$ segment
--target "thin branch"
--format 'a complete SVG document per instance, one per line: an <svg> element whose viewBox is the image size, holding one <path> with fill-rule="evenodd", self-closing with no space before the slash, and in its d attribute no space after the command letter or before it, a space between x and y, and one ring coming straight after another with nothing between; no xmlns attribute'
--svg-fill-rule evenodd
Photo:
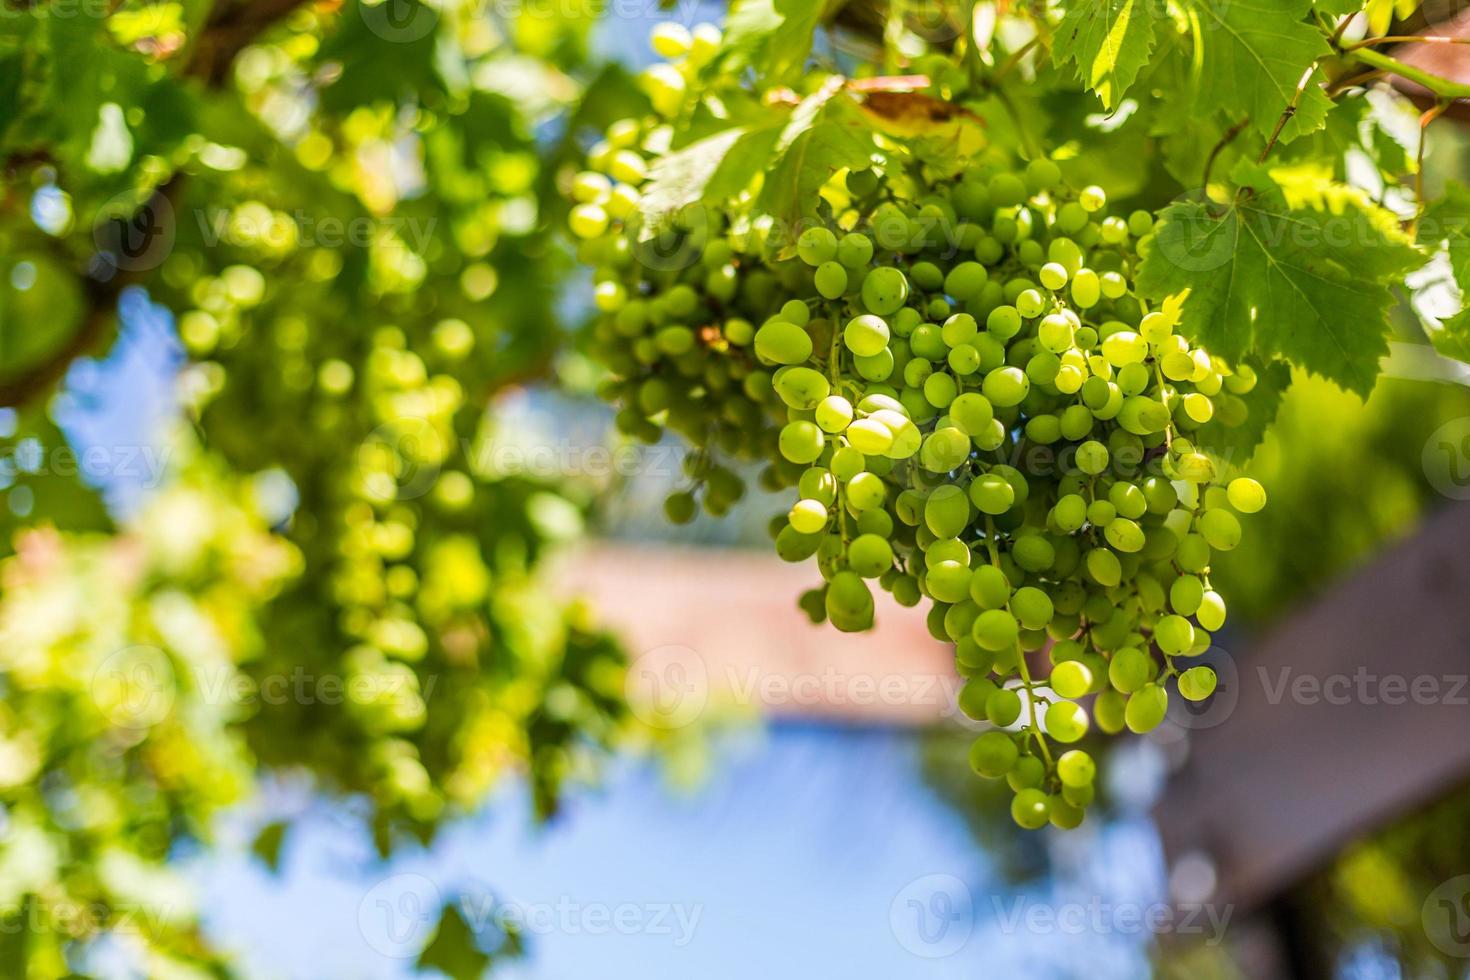
<svg viewBox="0 0 1470 980"><path fill-rule="evenodd" d="M1212 171L1219 155L1248 126L1250 119L1246 117L1231 127L1213 147L1207 159L1204 167L1201 185L1202 190L1207 194Z"/></svg>
<svg viewBox="0 0 1470 980"><path fill-rule="evenodd" d="M1420 138L1416 158L1415 189L1416 213L1409 227L1410 232L1417 237L1418 223L1424 212L1424 161L1427 142L1428 127L1437 118L1450 108L1452 101L1442 100L1420 117Z"/></svg>
<svg viewBox="0 0 1470 980"><path fill-rule="evenodd" d="M1269 155L1279 140L1286 126L1298 111L1301 99L1317 68L1315 61L1303 74L1288 105L1278 120L1274 129L1257 161L1258 164L1264 164Z"/></svg>
<svg viewBox="0 0 1470 980"><path fill-rule="evenodd" d="M1383 44L1398 44L1417 43L1440 44L1470 44L1470 37L1414 35L1390 35L1364 39L1345 46L1342 50L1349 52Z"/></svg>
<svg viewBox="0 0 1470 980"><path fill-rule="evenodd" d="M1417 83L1443 100L1470 99L1470 86L1437 76L1385 54L1368 48L1360 48L1344 52L1347 56L1375 68Z"/></svg>
<svg viewBox="0 0 1470 980"><path fill-rule="evenodd" d="M196 45L185 70L188 75L204 79L212 87L222 86L237 55L264 32L305 4L309 0L240 0L240 2L222 4L215 9L201 31Z"/></svg>
<svg viewBox="0 0 1470 980"><path fill-rule="evenodd" d="M105 280L82 275L87 302L86 312L79 326L58 351L21 375L0 383L0 406L17 407L47 394L65 375L72 361L94 349L115 321L117 301L125 288L144 281L147 273L116 270ZM217 7L198 35L196 46L183 72L201 79L212 87L223 86L236 55L261 34L308 0L251 0ZM171 202L181 190L182 177L177 173L156 192ZM23 156L5 161L7 172L28 161Z"/></svg>
<svg viewBox="0 0 1470 980"><path fill-rule="evenodd" d="M1010 55L997 68L991 80L997 83L1003 80L1009 73L1017 67L1027 54L1041 42L1042 36L1038 34Z"/></svg>

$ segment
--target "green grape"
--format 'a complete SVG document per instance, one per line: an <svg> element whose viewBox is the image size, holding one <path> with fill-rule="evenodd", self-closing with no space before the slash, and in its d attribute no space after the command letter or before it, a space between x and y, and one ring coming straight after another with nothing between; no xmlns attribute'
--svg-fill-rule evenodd
<svg viewBox="0 0 1470 980"><path fill-rule="evenodd" d="M805 499L797 502L788 514L788 520L793 528L803 534L815 534L825 529L829 516L826 505L817 500Z"/></svg>
<svg viewBox="0 0 1470 980"><path fill-rule="evenodd" d="M1015 617L1009 612L1003 609L990 609L981 613L975 623L973 630L973 638L984 650L997 651L1013 647L1017 642L1019 635L1019 626Z"/></svg>
<svg viewBox="0 0 1470 980"><path fill-rule="evenodd" d="M1184 671L1179 678L1179 690L1182 696L1191 701L1198 702L1206 699L1215 691L1217 680L1214 670L1207 666L1198 666Z"/></svg>
<svg viewBox="0 0 1470 980"><path fill-rule="evenodd" d="M864 278L861 289L863 303L869 313L884 316L894 313L907 301L909 294L909 284L907 278L900 270L890 267L879 267L871 272Z"/></svg>
<svg viewBox="0 0 1470 980"><path fill-rule="evenodd" d="M836 258L838 243L836 237L830 230L820 227L813 227L802 233L798 238L797 251L800 257L807 265L817 267Z"/></svg>
<svg viewBox="0 0 1470 980"><path fill-rule="evenodd" d="M847 269L852 270L862 269L872 261L874 251L872 241L866 236L860 233L852 233L842 237L838 243L836 258L839 263Z"/></svg>
<svg viewBox="0 0 1470 980"><path fill-rule="evenodd" d="M1020 404L1030 389L1030 383L1025 373L1016 367L1006 367L993 370L985 376L982 386L982 394L993 406L1007 408Z"/></svg>
<svg viewBox="0 0 1470 980"><path fill-rule="evenodd" d="M754 342L757 355L770 363L793 365L802 364L811 357L813 346L810 335L798 325L782 320L774 320L767 323L756 332Z"/></svg>
<svg viewBox="0 0 1470 980"><path fill-rule="evenodd" d="M1064 661L1053 669L1048 684L1062 697L1072 699L1080 698L1090 690L1093 682L1092 673L1086 665L1079 661Z"/></svg>
<svg viewBox="0 0 1470 980"><path fill-rule="evenodd" d="M1145 734L1156 728L1164 719L1167 709L1167 692L1161 685L1149 683L1128 697L1125 712L1125 722L1129 730L1137 734Z"/></svg>
<svg viewBox="0 0 1470 980"><path fill-rule="evenodd" d="M1011 601L1011 610L1022 625L1029 629L1043 629L1051 620L1055 611L1054 603L1044 590L1033 586L1025 586L1015 591Z"/></svg>
<svg viewBox="0 0 1470 980"><path fill-rule="evenodd" d="M1249 478L1238 478L1231 481L1228 487L1228 499L1231 506L1241 513L1250 514L1260 511L1266 504L1266 492L1259 482Z"/></svg>
<svg viewBox="0 0 1470 980"><path fill-rule="evenodd" d="M886 350L890 337L889 325L880 317L871 314L856 317L849 321L844 330L843 341L848 350L861 357L873 357Z"/></svg>
<svg viewBox="0 0 1470 980"><path fill-rule="evenodd" d="M1081 706L1071 701L1059 701L1049 705L1045 715L1045 724L1048 734L1063 744L1070 744L1076 742L1086 734L1089 724L1086 713Z"/></svg>
<svg viewBox="0 0 1470 980"><path fill-rule="evenodd" d="M1046 794L1040 790L1027 788L1016 794L1012 802L1012 816L1017 825L1024 829L1035 830L1045 826L1050 817L1050 801Z"/></svg>
<svg viewBox="0 0 1470 980"><path fill-rule="evenodd" d="M1166 653L1172 655L1182 655L1188 652L1194 642L1194 628L1187 618L1179 615L1170 615L1161 619L1155 627L1154 637L1160 648Z"/></svg>
<svg viewBox="0 0 1470 980"><path fill-rule="evenodd" d="M1154 672L1154 664L1147 654L1135 647L1125 647L1115 652L1109 664L1108 673L1109 682L1115 690L1124 694L1131 694L1143 688L1152 679Z"/></svg>
<svg viewBox="0 0 1470 980"><path fill-rule="evenodd" d="M986 701L986 717L989 722L998 727L1006 727L1015 723L1021 717L1022 703L1020 696L1013 688L999 688Z"/></svg>
<svg viewBox="0 0 1470 980"><path fill-rule="evenodd" d="M860 535L849 545L848 560L852 569L864 578L875 578L889 570L893 563L893 553L891 545L884 537L870 533Z"/></svg>
<svg viewBox="0 0 1470 980"><path fill-rule="evenodd" d="M968 496L981 513L992 515L1000 515L1009 511L1016 501L1016 494L1011 484L1002 477L993 473L981 476L970 485Z"/></svg>
<svg viewBox="0 0 1470 980"><path fill-rule="evenodd" d="M838 262L829 260L821 264L814 273L814 286L822 297L830 300L834 300L840 297L847 291L849 280L847 270Z"/></svg>
<svg viewBox="0 0 1470 980"><path fill-rule="evenodd" d="M977 774L990 778L1002 778L1014 768L1018 760L1019 752L1012 738L1004 733L997 731L990 731L979 736L971 746L969 757L971 767Z"/></svg>
<svg viewBox="0 0 1470 980"><path fill-rule="evenodd" d="M1241 527L1235 516L1226 510L1210 510L1203 514L1199 521L1200 532L1212 549L1222 551L1232 550L1239 544L1241 537Z"/></svg>
<svg viewBox="0 0 1470 980"><path fill-rule="evenodd" d="M828 586L826 601L826 610L829 619L836 628L844 632L858 632L871 628L873 621L874 605L872 595L862 577L851 571L842 571L833 576Z"/></svg>
<svg viewBox="0 0 1470 980"><path fill-rule="evenodd" d="M1200 624L1203 628L1212 632L1218 630L1223 626L1226 616L1226 609L1222 596L1211 590L1207 590L1203 595L1198 609L1195 614Z"/></svg>
<svg viewBox="0 0 1470 980"><path fill-rule="evenodd" d="M821 373L806 367L793 367L778 374L774 386L775 390L784 402L792 408L804 410L814 409L830 393L830 385L827 380Z"/></svg>
<svg viewBox="0 0 1470 980"><path fill-rule="evenodd" d="M1079 788L1092 785L1096 775L1096 764L1090 755L1084 751L1073 749L1062 754L1057 761L1058 777L1065 787Z"/></svg>
<svg viewBox="0 0 1470 980"><path fill-rule="evenodd" d="M859 472L847 482L847 500L855 511L866 512L882 507L888 490L882 479L872 472Z"/></svg>
<svg viewBox="0 0 1470 980"><path fill-rule="evenodd" d="M825 438L822 432L814 423L801 420L787 424L780 432L779 441L781 456L794 463L805 464L815 461L821 454L825 445Z"/></svg>
<svg viewBox="0 0 1470 980"><path fill-rule="evenodd" d="M1244 478L1216 487L1217 462L1202 449L1222 427L1243 423L1256 374L1190 345L1175 300L1146 313L1133 281L1152 232L1152 217L1110 215L1101 190L1068 188L1055 161L1037 159L1022 167L999 145L951 173L918 142L890 133L872 146L873 166L814 192L833 229L866 220L862 233L810 228L797 239L795 261L768 249L760 196L742 193L709 210L701 260L692 271L648 270L629 260L638 200L617 197L625 175L650 172L664 160L655 127L676 124L696 94L715 93L723 104L764 112L732 78L677 69L678 82L654 71L655 117L619 131L570 185L577 215L574 234L587 233L578 254L597 268L594 301L601 315L593 350L609 367L620 429L651 442L666 425L709 454L764 458L763 486L798 489L773 531L779 556L792 561L815 557L826 584L802 599L807 614L849 631L872 624L872 582L907 607L926 603L930 633L955 645L957 666L970 680L959 699L966 714L1005 727L1044 714L1044 733L985 733L972 748L972 766L1025 794L1027 825L1077 826L1092 798L1096 763L1080 752L1030 753L1035 738L1066 745L1095 727L1108 734L1157 726L1167 702L1160 676L1175 672L1171 658L1201 654L1226 618L1223 600L1209 587L1210 564L1239 544L1240 520L1266 503L1259 484ZM1032 704L1021 657L1054 641L1049 685L1061 701ZM707 509L726 510L734 500L702 473L690 473ZM919 59L932 78L964 80L943 53ZM1196 667L1180 683L1186 697L1205 687Z"/></svg>
<svg viewBox="0 0 1470 980"><path fill-rule="evenodd" d="M696 502L693 494L686 491L671 494L666 498L664 507L666 515L671 522L677 524L686 524L693 520L696 510Z"/></svg>

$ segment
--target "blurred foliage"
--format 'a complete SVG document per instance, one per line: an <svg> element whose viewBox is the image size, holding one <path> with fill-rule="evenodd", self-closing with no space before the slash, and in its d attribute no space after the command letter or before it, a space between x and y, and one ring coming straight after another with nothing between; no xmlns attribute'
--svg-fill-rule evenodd
<svg viewBox="0 0 1470 980"><path fill-rule="evenodd" d="M185 0L86 7L6 4L0 22L0 407L0 556L6 557L0 615L0 890L0 913L26 926L6 933L0 976L50 977L93 970L89 950L123 948L149 977L231 972L199 933L191 901L166 866L179 841L207 835L211 813L251 792L258 766L307 769L324 789L367 798L379 850L430 839L446 819L469 811L505 776L528 777L539 816L551 816L566 783L594 779L604 749L639 733L623 706L623 654L582 608L557 601L535 577L545 552L580 532L589 500L578 487L493 468L487 415L500 393L548 374L562 337L555 286L568 264L552 235L555 174L577 128L626 114L637 95L617 70L598 74L587 58L595 5L392 4ZM79 355L103 352L116 334L118 299L133 286L173 313L190 361L179 380L178 406L194 430L171 435L170 481L137 513L116 520L66 458L52 400ZM472 976L487 954L447 911L421 965ZM290 829L271 824L255 851L269 862ZM596 96L572 106L590 80Z"/></svg>
<svg viewBox="0 0 1470 980"><path fill-rule="evenodd" d="M1314 377L1300 375L1286 393L1276 422L1248 469L1269 491L1271 506L1252 518L1260 532L1247 536L1229 562L1222 562L1216 574L1243 621L1261 628L1327 590L1335 580L1359 566L1393 542L1410 534L1427 511L1448 502L1427 478L1423 458L1430 435L1447 422L1470 415L1470 391L1460 385L1384 378L1367 402Z"/></svg>

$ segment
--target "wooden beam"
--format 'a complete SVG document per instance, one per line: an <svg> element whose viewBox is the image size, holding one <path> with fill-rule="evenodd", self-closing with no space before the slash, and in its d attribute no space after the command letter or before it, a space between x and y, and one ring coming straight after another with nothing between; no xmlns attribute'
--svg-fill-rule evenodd
<svg viewBox="0 0 1470 980"><path fill-rule="evenodd" d="M1443 794L1470 776L1470 505L1451 505L1427 522L1419 532L1286 623L1239 659L1234 690L1215 694L1236 699L1226 718L1207 716L1211 726L1188 732L1188 761L1172 780L1156 812L1170 864L1187 854L1202 853L1214 863L1219 887L1211 900L1250 909L1282 893L1335 855L1347 842Z"/></svg>

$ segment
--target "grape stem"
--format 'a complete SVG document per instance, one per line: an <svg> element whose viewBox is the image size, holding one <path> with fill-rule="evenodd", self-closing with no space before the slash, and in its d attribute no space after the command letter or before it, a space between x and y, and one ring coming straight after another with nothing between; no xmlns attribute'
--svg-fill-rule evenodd
<svg viewBox="0 0 1470 980"><path fill-rule="evenodd" d="M1018 666L1026 693L1030 723L1029 728L1047 765L1049 771L1054 768L1054 763L1044 736L1041 731L1037 697L1034 691L1035 683L1031 677L1025 651L1018 638L1016 645ZM1002 571L996 539L996 533L993 518L987 515L986 520L986 543L992 566Z"/></svg>

